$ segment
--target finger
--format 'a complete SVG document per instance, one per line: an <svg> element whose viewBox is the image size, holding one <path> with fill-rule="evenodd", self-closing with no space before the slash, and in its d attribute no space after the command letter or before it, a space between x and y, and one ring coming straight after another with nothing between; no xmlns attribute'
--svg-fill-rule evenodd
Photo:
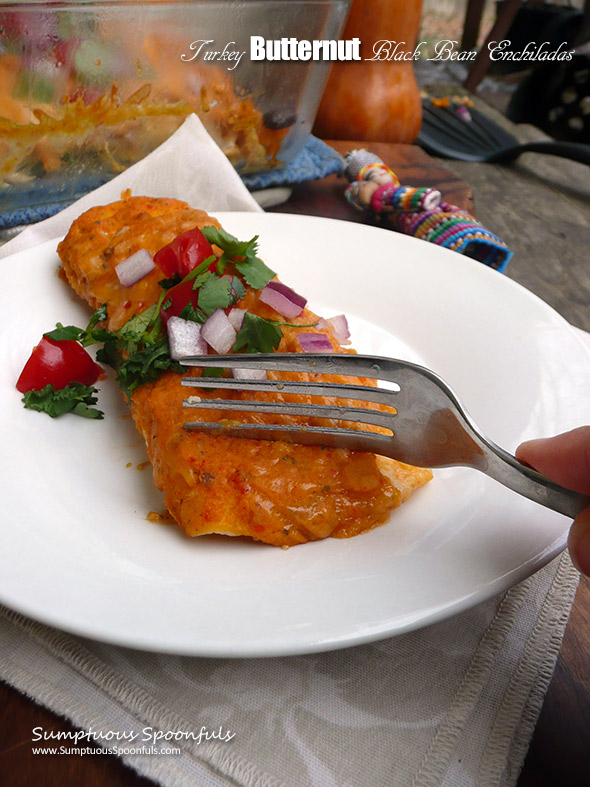
<svg viewBox="0 0 590 787"><path fill-rule="evenodd" d="M568 546L573 563L580 572L590 576L590 508L587 508L576 518L571 528L568 540Z"/></svg>
<svg viewBox="0 0 590 787"><path fill-rule="evenodd" d="M565 487L584 494L590 494L590 426L584 426L554 437L528 441L520 445L516 452L517 459L529 465L538 471Z"/></svg>

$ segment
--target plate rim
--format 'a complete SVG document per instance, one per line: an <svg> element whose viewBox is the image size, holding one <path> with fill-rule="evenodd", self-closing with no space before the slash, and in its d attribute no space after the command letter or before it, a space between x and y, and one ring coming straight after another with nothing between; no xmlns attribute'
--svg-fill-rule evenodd
<svg viewBox="0 0 590 787"><path fill-rule="evenodd" d="M506 590L544 566L560 553L565 547L566 539L565 535L546 548L541 556L537 556L530 561L499 577L495 581L455 601L405 624L397 624L393 630L383 625L365 633L342 635L323 640L317 638L303 642L297 647L291 643L282 647L278 645L269 650L268 645L241 647L234 652L212 646L208 647L196 642L193 649L173 644L167 646L161 642L150 641L150 637L140 642L105 634L97 635L96 626L82 627L69 625L60 619L60 613L40 615L28 605L6 600L3 589L0 585L0 603L7 603L12 610L45 624L55 627L74 635L88 637L119 646L170 654L226 658L231 657L271 657L317 653L349 647L380 640L421 628L456 615ZM223 221L232 216L263 216L262 221L286 219L297 222L330 222L371 231L379 230L390 235L391 230L336 219L287 213L247 214L240 212L213 211ZM532 299L551 313L553 319L557 318L579 347L583 348L590 363L590 349L568 321L551 306L518 282L488 268L488 275L501 277L507 286L514 287L520 294ZM483 271L486 266L447 250L436 247L436 253L446 252L446 258L467 269L477 266ZM0 262L9 262L19 255L40 252L46 247L57 242L60 238L53 238L3 258ZM423 247L423 241L395 233L394 237L403 243L418 244Z"/></svg>

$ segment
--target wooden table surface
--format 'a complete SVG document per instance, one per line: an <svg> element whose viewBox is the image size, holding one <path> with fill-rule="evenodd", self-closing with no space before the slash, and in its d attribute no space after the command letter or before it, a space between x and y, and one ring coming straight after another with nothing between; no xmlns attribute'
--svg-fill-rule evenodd
<svg viewBox="0 0 590 787"><path fill-rule="evenodd" d="M532 156L529 163L506 166L437 163L416 147L374 143L333 143L341 152L363 146L373 150L397 172L402 183L410 185L430 185L439 188L448 201L472 210L474 198L478 217L509 244L516 254L506 273L551 303L569 321L590 331L590 267L586 261L590 238L590 216L587 171L580 165ZM517 787L590 785L590 580L581 579L559 658ZM72 730L71 725L6 685L0 683L0 771L4 783L15 787L84 785L88 787L132 787L152 784L110 756L54 756L34 757L31 753L32 728L41 726L48 730ZM355 221L367 220L343 200L343 182L334 175L323 180L296 186L288 202L272 210L326 216ZM553 259L553 247L561 248L562 254Z"/></svg>

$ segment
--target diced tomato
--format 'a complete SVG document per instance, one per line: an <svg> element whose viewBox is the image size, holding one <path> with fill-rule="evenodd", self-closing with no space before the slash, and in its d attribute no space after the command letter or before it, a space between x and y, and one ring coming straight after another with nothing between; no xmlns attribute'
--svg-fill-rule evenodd
<svg viewBox="0 0 590 787"><path fill-rule="evenodd" d="M173 316L179 316L186 306L190 303L196 307L197 304L198 290L193 290L193 281L182 282L168 290L167 294L160 310L160 316L164 324L167 324L168 319Z"/></svg>
<svg viewBox="0 0 590 787"><path fill-rule="evenodd" d="M87 352L78 342L71 340L56 341L47 337L43 337L38 345L34 348L30 357L22 371L16 385L17 389L22 393L32 390L40 390L48 384L52 384L56 390L63 388L72 382L79 382L85 385L91 385L96 382L102 371L101 367L96 364Z"/></svg>
<svg viewBox="0 0 590 787"><path fill-rule="evenodd" d="M157 252L154 257L154 261L167 277L172 277L176 272L183 278L204 260L213 255L213 250L210 244L201 231L196 228L185 232ZM215 259L207 269L214 270L216 265Z"/></svg>

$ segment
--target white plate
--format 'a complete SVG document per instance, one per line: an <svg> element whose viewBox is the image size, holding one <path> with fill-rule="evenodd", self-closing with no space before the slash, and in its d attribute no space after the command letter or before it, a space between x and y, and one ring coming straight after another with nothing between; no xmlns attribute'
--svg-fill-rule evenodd
<svg viewBox="0 0 590 787"><path fill-rule="evenodd" d="M519 497L471 469L455 468L436 472L435 479L393 514L389 524L351 540L330 539L285 550L221 538L187 539L178 528L149 523L146 514L163 509L162 498L151 482L151 469L137 470L146 453L112 381L102 383L101 402L108 415L102 422L68 416L57 420L23 409L14 384L32 346L57 322L84 325L89 314L57 276L56 242L49 242L0 263L0 397L2 522L0 560L0 601L20 612L71 632L127 646L184 654L216 656L282 655L325 650L390 636L440 620L504 590L538 569L564 547L568 519ZM290 215L218 214L227 229L241 238L260 233L261 254L272 268L326 314L348 313L359 351L407 356L439 372L459 393L478 424L496 442L511 451L525 438L552 434L590 421L590 352L565 321L543 302L504 276L452 252L388 231L350 223Z"/></svg>

